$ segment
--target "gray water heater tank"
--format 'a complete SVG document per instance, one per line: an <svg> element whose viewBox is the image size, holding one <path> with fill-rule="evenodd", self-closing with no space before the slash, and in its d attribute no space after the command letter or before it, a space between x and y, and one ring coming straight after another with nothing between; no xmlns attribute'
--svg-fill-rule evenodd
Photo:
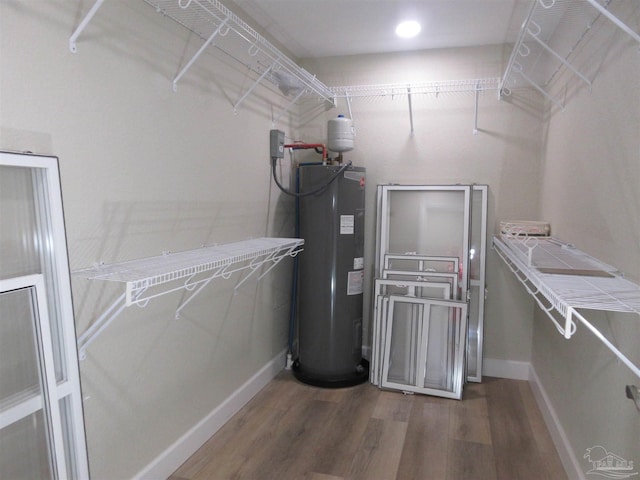
<svg viewBox="0 0 640 480"><path fill-rule="evenodd" d="M364 206L365 168L349 167L323 191L318 194L299 198L300 237L305 239L304 251L299 254L299 267L298 356L294 366L294 375L302 382L323 387L343 387L365 382L368 378L368 364L362 357L362 337L364 258ZM310 191L326 183L342 167L338 166L315 165L299 167L300 192Z"/></svg>

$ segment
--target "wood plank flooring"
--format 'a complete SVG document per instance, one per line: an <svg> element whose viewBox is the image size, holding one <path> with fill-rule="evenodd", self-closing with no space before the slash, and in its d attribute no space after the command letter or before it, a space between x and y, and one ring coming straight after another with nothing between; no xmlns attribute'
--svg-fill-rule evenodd
<svg viewBox="0 0 640 480"><path fill-rule="evenodd" d="M281 373L174 473L169 480L520 480L563 480L567 478L527 382L486 377L481 384L466 384L462 401L384 391L368 384L342 389L322 389L301 384L287 371Z"/></svg>

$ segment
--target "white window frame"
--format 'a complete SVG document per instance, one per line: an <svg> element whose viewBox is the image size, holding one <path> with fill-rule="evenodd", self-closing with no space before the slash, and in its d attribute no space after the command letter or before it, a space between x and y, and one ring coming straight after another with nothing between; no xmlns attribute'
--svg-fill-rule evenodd
<svg viewBox="0 0 640 480"><path fill-rule="evenodd" d="M46 275L30 275L2 280L2 289L14 282L33 281L36 286L39 310L49 302L46 315L39 314L41 321L46 321L47 325L42 324L41 331L43 342L51 347L44 348L44 355L47 395L51 417L55 454L57 478L70 478L89 479L89 473L77 347L70 278L58 161L56 157L4 152L0 152L0 166L21 167L38 171L37 180L34 184L39 221L48 226L47 249L50 254L46 258L48 270ZM62 381L56 381L53 351L56 340L64 375ZM59 404L64 398L68 401L69 414L64 425ZM58 318L54 323L49 315L52 310ZM64 431L68 433L68 445L64 441ZM56 328L55 336L50 328ZM68 457L73 465L67 464ZM67 445L73 450L67 452Z"/></svg>
<svg viewBox="0 0 640 480"><path fill-rule="evenodd" d="M467 320L467 303L459 301L389 295L388 300L385 342L382 364L382 376L381 387L386 388L457 399L461 399L464 381ZM453 314L449 315L450 321L454 322L454 330L453 345L454 349L452 379L453 388L449 390L425 387L415 383L400 383L389 380L391 346L394 324L394 311L397 303L405 303L419 306L419 317L416 321L420 340L417 344L418 350L415 356L418 362L410 362L410 370L417 372L415 376L418 380L425 375L428 341L428 327L431 306L443 306L451 309Z"/></svg>

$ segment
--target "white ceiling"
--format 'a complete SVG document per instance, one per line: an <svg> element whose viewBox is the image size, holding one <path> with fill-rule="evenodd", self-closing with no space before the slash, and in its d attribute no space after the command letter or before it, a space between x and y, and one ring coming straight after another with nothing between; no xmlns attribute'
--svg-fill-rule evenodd
<svg viewBox="0 0 640 480"><path fill-rule="evenodd" d="M489 45L515 42L519 30L529 10L532 0L233 0L263 31L285 47L297 58L309 58L441 48ZM417 19L423 26L419 37L412 39L398 39L394 32L397 22L409 18Z"/></svg>

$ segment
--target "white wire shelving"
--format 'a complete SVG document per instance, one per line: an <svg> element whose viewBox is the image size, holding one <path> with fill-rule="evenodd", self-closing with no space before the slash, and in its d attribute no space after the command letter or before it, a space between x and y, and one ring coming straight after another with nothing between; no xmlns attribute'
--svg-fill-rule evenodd
<svg viewBox="0 0 640 480"><path fill-rule="evenodd" d="M581 46L587 42L594 25L601 20L610 21L640 44L640 34L625 23L612 12L610 7L616 4L615 0L532 0L530 11L521 29L500 84L501 95L509 96L513 90L522 87L532 87L538 91L555 106L561 109L565 107L564 90L569 78L574 77L590 88L592 81L583 67L576 62ZM570 71L570 75L562 75Z"/></svg>
<svg viewBox="0 0 640 480"><path fill-rule="evenodd" d="M181 310L215 278L229 278L233 273L240 272L245 273L235 286L236 290L255 273L265 266L258 279L262 278L284 258L296 256L303 248L304 240L292 238L258 238L229 244L206 247L189 251L165 254L158 256L107 265L100 265L74 271L73 275L88 279L125 283L125 291L116 300L78 339L80 358L85 358L86 349L109 324L128 306L135 305L142 307L146 306L149 300L179 290L191 292L176 309L176 318L179 318Z"/></svg>
<svg viewBox="0 0 640 480"><path fill-rule="evenodd" d="M351 110L351 100L356 98L375 97L407 97L408 104L411 134L414 135L413 109L412 98L418 95L431 95L436 98L440 95L459 93L469 93L475 96L474 120L473 133L478 133L478 108L479 96L485 92L490 91L499 92L500 82L500 77L483 78L406 83L342 86L329 87L336 99L345 99L349 110L349 115L353 118Z"/></svg>
<svg viewBox="0 0 640 480"><path fill-rule="evenodd" d="M454 93L470 93L475 95L473 134L478 133L478 108L479 96L487 91L500 92L500 77L424 82L328 87L314 76L290 59L243 20L217 0L143 0L159 13L170 18L200 38L204 43L182 67L172 81L173 90L177 91L180 80L209 47L217 48L247 68L255 79L254 83L239 96L233 105L234 114L259 84L265 84L280 91L287 101L275 122L301 99L315 99L335 108L338 99L346 99L351 117L351 98L386 96L407 96L412 135L414 131L412 97L428 94L436 96ZM77 52L77 41L105 0L97 0L70 37L69 47L72 52Z"/></svg>
<svg viewBox="0 0 640 480"><path fill-rule="evenodd" d="M552 321L559 332L568 339L576 332L578 322L586 327L616 355L640 379L640 369L592 324L577 310L593 310L632 313L640 316L640 286L626 279L614 268L599 261L570 245L551 237L538 237L505 234L493 238L493 245L496 252L509 267L536 302ZM559 321L553 314L554 309L565 321Z"/></svg>
<svg viewBox="0 0 640 480"><path fill-rule="evenodd" d="M240 95L233 105L234 113L260 84L277 88L288 101L283 113L290 110L300 98L313 98L334 106L335 99L330 89L310 73L295 63L247 23L217 0L143 0L159 13L173 20L202 39L203 43L174 78L172 84L175 92L180 80L209 47L217 48L245 67L254 76L254 83ZM97 0L71 36L69 42L69 49L75 53L77 49L77 40L105 0Z"/></svg>

